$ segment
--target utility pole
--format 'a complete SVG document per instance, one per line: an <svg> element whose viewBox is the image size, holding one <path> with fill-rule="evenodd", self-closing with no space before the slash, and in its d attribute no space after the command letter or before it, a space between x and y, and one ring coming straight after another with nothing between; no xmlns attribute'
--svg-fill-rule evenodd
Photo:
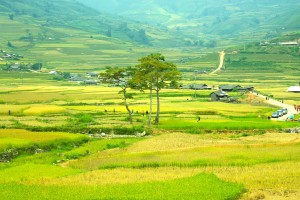
<svg viewBox="0 0 300 200"><path fill-rule="evenodd" d="M194 92L195 100L197 96L196 91L196 76L198 71L196 69L194 72L194 86L195 94Z"/></svg>

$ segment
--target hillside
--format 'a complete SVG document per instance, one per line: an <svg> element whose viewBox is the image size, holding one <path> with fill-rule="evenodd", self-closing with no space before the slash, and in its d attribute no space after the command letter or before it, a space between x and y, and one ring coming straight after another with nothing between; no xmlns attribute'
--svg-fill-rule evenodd
<svg viewBox="0 0 300 200"><path fill-rule="evenodd" d="M267 32L273 26L265 26L266 30L252 31L250 30L235 34L216 33L220 27L225 28L227 26L209 26L201 33L203 23L199 21L204 19L205 23L210 23L210 19L219 7L212 8L213 4L208 1L188 1L180 6L181 0L171 4L167 1L150 1L132 5L129 0L125 6L126 1L120 1L102 2L103 10L100 12L79 3L74 0L53 1L49 2L45 0L34 2L27 0L19 0L12 2L8 0L2 0L0 4L0 21L1 27L0 48L6 52L25 55L21 62L27 63L42 62L46 68L73 71L81 71L101 69L108 65L115 65L126 66L136 64L138 58L152 52L161 52L170 60L178 64L183 71L191 72L204 68L208 70L215 68L218 62L217 53L207 57L202 57L204 51L208 52L215 51L214 47L221 49L232 46L237 43L243 44L268 38L272 38L285 32L289 32L293 27L277 28L273 31ZM250 11L254 12L255 8L263 14L263 10L270 12L269 7L274 7L275 3L281 4L277 1L267 6L268 1L252 1L256 4L244 4L222 0L219 6L230 3L231 7L225 7L226 15L242 15L251 18ZM151 25L122 17L114 13L122 14L125 9L131 7L123 14L136 12L135 19L144 20L139 13L137 7L141 10L148 9L158 14L156 25ZM236 27L236 31L241 31L240 26L248 27L248 23L240 23L244 19L229 17L221 23L227 23L231 26ZM297 3L292 10L289 3L282 7L282 12L277 12L276 16L289 11L297 11ZM288 22L297 25L297 15L291 15ZM172 20L167 20L160 14L162 10L164 15L172 18ZM261 17L272 21L273 15ZM193 8L193 15L189 14L188 8ZM103 12L111 7L111 14ZM232 6L242 6L238 9L233 9ZM0 63L5 64L9 60L4 60ZM284 18L277 17L278 22ZM85 1L87 5L93 1ZM175 23L178 28L172 27ZM261 20L261 24L267 20ZM155 16L152 12L151 17ZM263 31L266 35L259 31Z"/></svg>
<svg viewBox="0 0 300 200"><path fill-rule="evenodd" d="M257 41L268 38L276 37L290 31L297 30L300 26L300 22L298 13L300 12L300 2L296 0L281 1L279 0L264 0L260 1L256 0L244 0L240 1L222 0L216 4L215 1L201 0L176 0L172 1L150 0L117 0L101 2L101 4L96 0L77 0L83 3L104 12L116 14L140 21L155 24L159 24L166 27L170 30L188 35L192 38L196 39L196 41L191 40L191 44L197 43L197 40L216 40L218 45L231 45L240 42L257 40Z"/></svg>
<svg viewBox="0 0 300 200"><path fill-rule="evenodd" d="M39 1L19 0L14 1L4 0L0 2L0 21L1 27L0 48L6 52L23 55L24 57L21 62L43 62L44 66L50 69L58 69L72 71L103 68L107 65L119 65L126 66L137 62L138 58L150 52L157 52L161 48L173 46L182 46L184 42L179 38L184 36L174 36L169 32L162 28L157 27L131 21L124 18L98 12L72 0L49 1L43 0ZM172 56L177 57L177 50L171 50ZM0 61L4 64L8 60Z"/></svg>
<svg viewBox="0 0 300 200"><path fill-rule="evenodd" d="M14 1L4 0L0 2L0 13L2 13L13 19L18 19L23 20L24 23L30 23L34 22L43 27L59 27L79 29L80 30L89 32L92 34L98 34L128 42L145 45L163 46L172 44L180 45L178 38L183 38L183 35L175 35L168 31L164 27L152 26L138 22L135 22L113 14L104 14L77 2L74 0L67 0L59 1L55 0L50 2L45 0L38 1L20 0Z"/></svg>

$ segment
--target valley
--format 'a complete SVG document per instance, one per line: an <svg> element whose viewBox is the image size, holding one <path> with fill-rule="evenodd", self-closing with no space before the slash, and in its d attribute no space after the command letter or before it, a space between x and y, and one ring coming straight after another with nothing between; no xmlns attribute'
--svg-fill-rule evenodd
<svg viewBox="0 0 300 200"><path fill-rule="evenodd" d="M102 7L96 7L98 1L42 1L17 0L13 2L4 0L0 4L0 185L0 199L200 199L299 199L300 158L299 133L290 133L299 129L300 115L292 109L300 102L299 93L287 91L290 86L299 86L300 66L299 42L300 35L297 23L298 14L287 20L288 13L296 13L299 5L297 1L246 1L237 2L221 0L220 7L209 1L188 1L183 5L180 0L171 3L167 1L118 1L102 2ZM268 120L277 109L288 108L288 117L293 114L294 120ZM253 15L259 20L259 24L243 23L246 17L253 21ZM162 78L162 82L149 82L153 77ZM214 25L212 15L221 18ZM145 8L151 10L150 14L140 12ZM271 14L270 8L274 8L279 14ZM134 77L143 70L148 71L140 76ZM158 123L155 118L159 112L160 119ZM217 12L224 3L225 9ZM195 12L188 16L191 7ZM112 80L109 73L116 73ZM149 90L151 83L156 86ZM278 26L279 22L285 27Z"/></svg>

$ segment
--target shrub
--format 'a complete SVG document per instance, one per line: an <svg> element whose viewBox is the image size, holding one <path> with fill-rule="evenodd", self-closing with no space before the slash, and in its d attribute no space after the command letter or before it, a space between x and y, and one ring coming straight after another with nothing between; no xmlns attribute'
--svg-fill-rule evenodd
<svg viewBox="0 0 300 200"><path fill-rule="evenodd" d="M78 123L92 123L94 120L92 115L83 113L78 113L80 114L76 114L75 116L77 120Z"/></svg>

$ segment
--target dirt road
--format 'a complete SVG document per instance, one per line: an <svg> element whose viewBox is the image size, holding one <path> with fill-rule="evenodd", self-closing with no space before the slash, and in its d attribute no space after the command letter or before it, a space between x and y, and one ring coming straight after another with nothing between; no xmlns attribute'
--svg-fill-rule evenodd
<svg viewBox="0 0 300 200"><path fill-rule="evenodd" d="M218 68L209 74L214 74L221 70L224 64L225 52L226 51L222 51L219 53L220 57L220 62Z"/></svg>
<svg viewBox="0 0 300 200"><path fill-rule="evenodd" d="M259 97L265 99L265 103L278 107L278 109L285 108L289 109L288 110L288 114L283 116L282 117L273 119L273 120L284 121L290 116L293 116L298 113L297 112L294 107L293 105L287 104L281 101L275 100L270 98L267 100L266 101L266 96L259 94L258 94L255 92L253 92L254 95ZM275 109L274 112L276 111Z"/></svg>

